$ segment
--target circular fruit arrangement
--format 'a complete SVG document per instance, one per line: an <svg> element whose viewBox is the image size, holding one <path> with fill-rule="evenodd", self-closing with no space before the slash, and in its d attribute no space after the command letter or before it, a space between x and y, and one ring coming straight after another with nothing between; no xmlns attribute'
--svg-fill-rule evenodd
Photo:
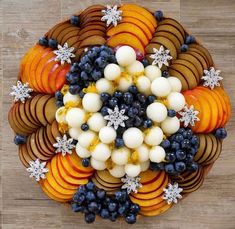
<svg viewBox="0 0 235 229"><path fill-rule="evenodd" d="M220 72L215 67L209 52L174 19L164 16L161 11L151 12L140 6L133 4L125 4L120 6L111 6L93 5L50 29L25 55L21 61L18 80L11 93L14 98L14 103L9 112L8 118L11 127L15 133L14 141L19 147L19 157L29 173L38 183L45 194L53 200L71 204L73 212L84 212L86 223L93 223L97 216L114 221L122 216L129 225L135 223L138 215L149 216L156 216L168 210L182 198L199 188L210 169L221 153L223 139L228 135L224 127L232 115L229 98L222 86Z"/></svg>

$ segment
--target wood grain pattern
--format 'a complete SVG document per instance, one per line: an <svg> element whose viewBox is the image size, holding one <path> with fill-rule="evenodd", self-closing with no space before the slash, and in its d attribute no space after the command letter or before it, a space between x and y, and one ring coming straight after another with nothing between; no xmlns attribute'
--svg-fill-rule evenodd
<svg viewBox="0 0 235 229"><path fill-rule="evenodd" d="M17 76L19 60L29 47L54 24L85 7L95 3L116 4L120 1L91 0L0 0L0 19L1 37L0 46L1 50L0 65L0 99L1 121L0 127L1 133L0 144L1 190L0 194L1 204L1 224L3 229L37 229L41 228L52 229L99 228L127 228L131 226L121 220L111 225L109 221L98 220L92 225L85 224L82 215L73 213L69 208L49 200L41 191L36 183L29 178L18 158L16 145L12 144L13 134L9 127L7 120L7 113L12 101L9 95L10 88L14 83ZM235 118L233 117L228 126L228 132L229 136L224 142L223 152L207 178L202 188L185 199L162 216L155 218L140 218L137 224L131 227L138 229L147 228L163 229L209 228L213 229L227 228L235 228L235 155L234 151L235 145ZM199 38L210 51L217 66L223 73L225 87L229 94L233 105L233 113L235 109L233 101L235 100L235 20L235 0L169 0L153 1L149 0L139 1L121 1L122 2L135 2L143 5L151 9L162 9L164 13L179 20L186 28Z"/></svg>

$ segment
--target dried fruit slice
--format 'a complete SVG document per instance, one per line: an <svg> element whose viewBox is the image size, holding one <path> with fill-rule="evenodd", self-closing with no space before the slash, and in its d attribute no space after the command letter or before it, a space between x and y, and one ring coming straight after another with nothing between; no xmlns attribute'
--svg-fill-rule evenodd
<svg viewBox="0 0 235 229"><path fill-rule="evenodd" d="M105 44L106 40L101 36L93 35L95 36L91 36L84 40L80 43L79 48L80 48L88 46L97 45L101 45Z"/></svg>
<svg viewBox="0 0 235 229"><path fill-rule="evenodd" d="M45 118L49 124L53 124L52 123L55 119L55 114L57 109L56 105L56 101L55 97L52 97L48 100L47 101L44 107L44 114Z"/></svg>
<svg viewBox="0 0 235 229"><path fill-rule="evenodd" d="M65 34L64 35L61 40L61 43L59 44L64 45L65 43L69 43L67 42L70 37L79 36L79 34L81 30L79 29L77 28L79 27L71 27L69 32L68 32Z"/></svg>
<svg viewBox="0 0 235 229"><path fill-rule="evenodd" d="M203 57L203 56L196 52L192 51L188 51L186 52L192 55L198 59L203 67L203 69L208 69L207 63Z"/></svg>
<svg viewBox="0 0 235 229"><path fill-rule="evenodd" d="M37 116L36 110L36 106L38 101L43 95L42 94L38 94L32 98L30 102L30 112L35 121L40 125L41 124L40 121Z"/></svg>
<svg viewBox="0 0 235 229"><path fill-rule="evenodd" d="M78 39L80 42L88 38L89 37L93 36L97 35L95 36L100 36L105 37L105 32L95 29L94 30L90 30L81 34L78 38Z"/></svg>

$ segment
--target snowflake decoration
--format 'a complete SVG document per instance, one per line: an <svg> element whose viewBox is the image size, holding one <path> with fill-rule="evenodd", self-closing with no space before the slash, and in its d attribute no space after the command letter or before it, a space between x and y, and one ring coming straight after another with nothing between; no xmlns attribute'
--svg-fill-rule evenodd
<svg viewBox="0 0 235 229"><path fill-rule="evenodd" d="M60 61L63 66L65 62L66 62L70 64L71 62L71 58L74 58L75 56L72 52L74 51L74 47L70 47L69 49L68 44L69 43L65 43L63 47L60 45L58 45L58 50L53 51L56 56L55 61Z"/></svg>
<svg viewBox="0 0 235 229"><path fill-rule="evenodd" d="M199 111L194 110L194 106L192 105L189 107L185 106L183 109L183 111L179 112L178 112L181 116L181 118L179 120L182 122L184 122L184 127L186 127L190 124L192 126L194 126L196 121L200 121L200 120L197 116L199 113Z"/></svg>
<svg viewBox="0 0 235 229"><path fill-rule="evenodd" d="M220 81L224 78L220 76L221 71L219 70L215 70L214 66L213 68L212 66L208 72L208 70L204 70L204 75L200 78L202 79L206 82L203 83L203 86L207 87L211 87L209 88L214 89L215 86L220 86L219 80Z"/></svg>
<svg viewBox="0 0 235 229"><path fill-rule="evenodd" d="M124 115L125 111L125 109L123 109L119 111L119 110L118 106L115 106L114 110L110 109L108 109L108 113L109 115L104 116L104 119L109 121L108 122L107 126L113 126L115 130L117 130L119 126L125 127L125 125L124 121L128 119L129 119L129 117Z"/></svg>
<svg viewBox="0 0 235 229"><path fill-rule="evenodd" d="M164 193L163 197L162 197L165 201L166 199L167 204L171 204L173 201L176 205L178 201L177 199L181 199L182 197L180 193L184 190L178 186L178 183L174 183L173 185L169 183L167 188L165 188L163 189Z"/></svg>
<svg viewBox="0 0 235 229"><path fill-rule="evenodd" d="M46 163L47 162L42 162L41 164L39 159L34 160L36 161L30 161L29 164L31 166L26 169L30 174L30 177L34 177L36 181L40 181L40 179L44 179L46 178L45 173L47 173L49 171L46 167L45 169Z"/></svg>
<svg viewBox="0 0 235 229"><path fill-rule="evenodd" d="M64 156L67 154L65 153L72 154L72 149L76 148L75 147L75 146L76 145L72 144L73 140L72 138L68 139L67 138L66 133L65 135L64 133L63 138L57 137L56 140L58 142L53 144L53 146L58 149L56 149L55 153L62 153L63 157Z"/></svg>
<svg viewBox="0 0 235 229"><path fill-rule="evenodd" d="M106 23L108 27L110 24L114 24L112 25L117 26L118 22L122 20L122 11L118 10L117 9L117 5L116 5L112 7L108 5L107 4L107 8L104 10L102 10L102 14L104 15L101 19L101 21L107 21Z"/></svg>
<svg viewBox="0 0 235 229"><path fill-rule="evenodd" d="M25 101L27 98L31 98L31 97L30 93L34 90L30 88L29 89L29 84L27 83L23 84L21 81L17 81L17 85L12 86L12 93L11 91L10 95L14 96L14 102L21 101L23 103L25 103Z"/></svg>
<svg viewBox="0 0 235 229"><path fill-rule="evenodd" d="M142 186L141 182L140 184L140 179L142 179L138 176L139 177L130 177L127 175L120 180L124 183L121 188L123 189L127 189L127 193L130 194L132 192L137 193L139 188L143 187Z"/></svg>
<svg viewBox="0 0 235 229"><path fill-rule="evenodd" d="M150 58L154 59L152 63L152 65L158 65L159 69L160 67L160 70L163 65L169 66L168 61L172 59L172 56L169 55L170 51L171 50L165 50L163 46L161 45L159 49L159 50L155 48L153 48L153 50L154 54L150 55Z"/></svg>

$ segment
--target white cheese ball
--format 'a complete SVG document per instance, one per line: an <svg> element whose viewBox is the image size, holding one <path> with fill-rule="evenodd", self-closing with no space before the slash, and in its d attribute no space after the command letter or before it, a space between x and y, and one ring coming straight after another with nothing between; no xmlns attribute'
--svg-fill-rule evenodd
<svg viewBox="0 0 235 229"><path fill-rule="evenodd" d="M102 127L106 126L106 121L102 115L102 114L98 112L93 114L92 114L90 118L87 120L87 124L89 125L90 130L92 130L96 132L99 132Z"/></svg>
<svg viewBox="0 0 235 229"><path fill-rule="evenodd" d="M147 145L143 143L142 145L135 149L137 153L139 162L144 162L148 160L149 158L149 149Z"/></svg>
<svg viewBox="0 0 235 229"><path fill-rule="evenodd" d="M163 138L163 132L161 128L156 126L154 127L153 127L149 130L145 136L145 140L144 138L145 143L151 146L155 146L158 145L162 142Z"/></svg>
<svg viewBox="0 0 235 229"><path fill-rule="evenodd" d="M166 154L164 148L160 146L155 146L150 150L149 155L150 161L157 163L163 162L165 158Z"/></svg>
<svg viewBox="0 0 235 229"><path fill-rule="evenodd" d="M104 78L99 79L96 83L96 88L98 93L101 94L103 92L109 93L112 94L114 90L113 83L110 81Z"/></svg>
<svg viewBox="0 0 235 229"><path fill-rule="evenodd" d="M66 118L66 108L63 106L58 109L57 110L55 116L57 122L60 123L67 123Z"/></svg>
<svg viewBox="0 0 235 229"><path fill-rule="evenodd" d="M164 104L157 102L155 102L153 103L148 106L146 111L147 117L151 119L152 121L157 122L162 122L167 116L167 109Z"/></svg>
<svg viewBox="0 0 235 229"><path fill-rule="evenodd" d="M92 167L96 170L103 170L107 168L105 167L107 167L105 162L101 161L98 161L93 158L91 158L90 163L91 163L91 167Z"/></svg>
<svg viewBox="0 0 235 229"><path fill-rule="evenodd" d="M78 137L78 141L81 146L85 148L88 148L95 139L96 138L96 134L93 131L89 130L85 132L82 132Z"/></svg>
<svg viewBox="0 0 235 229"><path fill-rule="evenodd" d="M119 48L118 49L115 55L115 56L119 65L125 67L132 64L132 63L136 61L136 53L134 49L132 47L128 46L123 46Z"/></svg>
<svg viewBox="0 0 235 229"><path fill-rule="evenodd" d="M168 135L170 135L176 133L180 127L180 122L178 118L176 117L168 117L161 123L161 127L164 133Z"/></svg>
<svg viewBox="0 0 235 229"><path fill-rule="evenodd" d="M82 158L87 158L91 156L91 154L87 149L83 147L78 143L76 145L75 151L76 150L77 155Z"/></svg>
<svg viewBox="0 0 235 229"><path fill-rule="evenodd" d="M123 147L119 149L115 149L112 151L111 158L114 163L118 165L123 165L127 164L128 161L131 153L129 149L127 147Z"/></svg>
<svg viewBox="0 0 235 229"><path fill-rule="evenodd" d="M74 139L78 140L79 135L83 132L80 127L76 128L70 128L69 131L69 135Z"/></svg>
<svg viewBox="0 0 235 229"><path fill-rule="evenodd" d="M140 164L126 164L125 167L125 172L128 176L132 177L136 177L137 176L140 174L141 170Z"/></svg>
<svg viewBox="0 0 235 229"><path fill-rule="evenodd" d="M142 131L140 129L134 127L127 129L123 134L123 138L125 145L129 148L136 148L140 146L143 142L143 138L144 139Z"/></svg>
<svg viewBox="0 0 235 229"><path fill-rule="evenodd" d="M171 91L176 92L180 92L182 88L182 86L181 82L178 78L174 77L168 77L167 79L169 82L171 86Z"/></svg>
<svg viewBox="0 0 235 229"><path fill-rule="evenodd" d="M125 170L124 166L116 165L111 169L109 170L110 174L114 177L119 178L123 177L125 174Z"/></svg>
<svg viewBox="0 0 235 229"><path fill-rule="evenodd" d="M133 75L138 74L144 73L144 66L141 62L136 60L135 62L130 65L128 65L126 69L128 73L132 75L133 73Z"/></svg>
<svg viewBox="0 0 235 229"><path fill-rule="evenodd" d="M148 161L143 162L140 164L141 170L141 172L143 172L149 169L150 164L150 160L146 160Z"/></svg>
<svg viewBox="0 0 235 229"><path fill-rule="evenodd" d="M95 147L93 151L91 153L92 158L94 158L96 160L105 162L111 155L111 151L108 145L107 145L103 143L98 143Z"/></svg>
<svg viewBox="0 0 235 229"><path fill-rule="evenodd" d="M63 102L66 106L66 103L70 102L73 103L79 103L81 100L79 96L80 95L72 95L71 93L67 92L63 97Z"/></svg>
<svg viewBox="0 0 235 229"><path fill-rule="evenodd" d="M144 94L149 95L151 92L151 83L149 79L150 78L148 78L145 76L140 76L137 78L136 85L139 91L140 92Z"/></svg>
<svg viewBox="0 0 235 229"><path fill-rule="evenodd" d="M120 91L124 91L124 92L128 90L128 89L133 83L133 81L131 77L126 78L126 76L125 78L124 76L120 78L118 82L118 88Z"/></svg>
<svg viewBox="0 0 235 229"><path fill-rule="evenodd" d="M99 138L101 141L102 142L106 144L110 144L110 143L114 142L114 139L115 141L117 135L115 129L113 127L105 126L101 128L99 132Z"/></svg>
<svg viewBox="0 0 235 229"><path fill-rule="evenodd" d="M153 65L148 65L150 66L145 67L145 74L149 79L150 81L154 81L153 80L162 76L162 72L161 71L158 67Z"/></svg>
<svg viewBox="0 0 235 229"><path fill-rule="evenodd" d="M119 78L121 74L121 70L120 67L116 64L112 64L114 63L110 64L109 64L105 67L104 72L104 77L108 80L112 81L118 78L118 76Z"/></svg>
<svg viewBox="0 0 235 229"><path fill-rule="evenodd" d="M79 127L84 123L85 119L85 114L84 110L83 110L79 108L70 108L67 113L66 116L66 121L70 127Z"/></svg>
<svg viewBox="0 0 235 229"><path fill-rule="evenodd" d="M162 77L158 77L160 78L157 78L153 81L151 85L151 89L152 93L158 97L166 97L171 91L171 86L169 82L166 78Z"/></svg>
<svg viewBox="0 0 235 229"><path fill-rule="evenodd" d="M82 100L82 104L84 109L89 112L96 112L100 110L102 106L102 101L100 99L100 95L96 93L86 93L83 98Z"/></svg>
<svg viewBox="0 0 235 229"><path fill-rule="evenodd" d="M168 109L172 109L176 111L177 112L183 109L185 105L186 101L185 103L185 99L183 95L184 94L182 94L178 92L172 92L167 96L168 108Z"/></svg>

